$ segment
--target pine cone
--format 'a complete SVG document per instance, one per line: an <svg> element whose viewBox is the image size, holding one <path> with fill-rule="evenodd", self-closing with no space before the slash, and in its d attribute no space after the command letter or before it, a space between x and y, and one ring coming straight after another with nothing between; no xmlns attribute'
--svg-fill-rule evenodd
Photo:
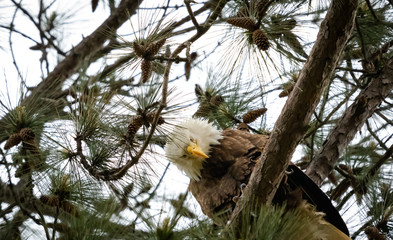
<svg viewBox="0 0 393 240"><path fill-rule="evenodd" d="M168 45L167 44L165 51L164 56L169 58L171 54L170 46Z"/></svg>
<svg viewBox="0 0 393 240"><path fill-rule="evenodd" d="M165 44L166 40L165 38L160 40L159 40L152 43L146 47L146 55L149 56L153 56L157 54L162 46Z"/></svg>
<svg viewBox="0 0 393 240"><path fill-rule="evenodd" d="M249 17L232 17L234 18L229 18L225 21L228 23L234 26L235 26L239 27L244 28L250 31L254 31L257 27L257 25L255 21Z"/></svg>
<svg viewBox="0 0 393 240"><path fill-rule="evenodd" d="M198 55L197 52L192 52L190 55L190 61L192 62L196 59Z"/></svg>
<svg viewBox="0 0 393 240"><path fill-rule="evenodd" d="M188 57L187 61L186 61L184 66L185 72L186 80L189 80L190 76L192 62L195 60L198 55L196 52L192 52Z"/></svg>
<svg viewBox="0 0 393 240"><path fill-rule="evenodd" d="M295 83L292 84L285 88L284 89L279 95L280 98L288 96L293 89L295 85Z"/></svg>
<svg viewBox="0 0 393 240"><path fill-rule="evenodd" d="M351 184L350 180L346 179L343 179L334 189L331 194L331 200L336 200L340 197L347 191Z"/></svg>
<svg viewBox="0 0 393 240"><path fill-rule="evenodd" d="M256 15L256 16L258 19L262 17L262 15L264 15L266 11L268 6L269 6L269 0L260 0L256 2L254 6L255 11Z"/></svg>
<svg viewBox="0 0 393 240"><path fill-rule="evenodd" d="M191 68L191 63L190 61L186 61L184 66L185 72L186 80L189 80L190 76Z"/></svg>
<svg viewBox="0 0 393 240"><path fill-rule="evenodd" d="M43 203L49 206L59 206L60 204L60 200L58 196L54 195L41 195L40 200Z"/></svg>
<svg viewBox="0 0 393 240"><path fill-rule="evenodd" d="M25 142L29 143L33 143L34 141L35 135L32 129L30 128L24 128L22 129L21 129L19 133L22 141Z"/></svg>
<svg viewBox="0 0 393 240"><path fill-rule="evenodd" d="M262 30L258 29L253 32L252 37L254 42L257 46L260 49L264 51L268 50L270 46L270 45L269 41L267 37Z"/></svg>
<svg viewBox="0 0 393 240"><path fill-rule="evenodd" d="M199 106L198 110L194 113L193 117L207 117L211 111L212 110L212 106L209 104L205 102L202 102Z"/></svg>
<svg viewBox="0 0 393 240"><path fill-rule="evenodd" d="M146 47L142 44L135 42L133 42L133 47L135 54L139 57L144 57L146 54Z"/></svg>
<svg viewBox="0 0 393 240"><path fill-rule="evenodd" d="M140 115L133 117L128 126L128 130L127 131L129 139L133 139L136 133L143 124L143 120L142 116L138 116Z"/></svg>
<svg viewBox="0 0 393 240"><path fill-rule="evenodd" d="M222 96L220 95L216 95L214 96L210 99L210 103L214 106L219 106L222 102L223 104L224 100Z"/></svg>
<svg viewBox="0 0 393 240"><path fill-rule="evenodd" d="M374 226L368 226L364 231L366 234L368 238L368 239L379 240L386 240L386 237L384 235L380 234L379 229Z"/></svg>
<svg viewBox="0 0 393 240"><path fill-rule="evenodd" d="M350 166L343 164L339 164L339 168L340 168L348 173L348 174L353 175L353 171Z"/></svg>
<svg viewBox="0 0 393 240"><path fill-rule="evenodd" d="M70 214L75 216L76 217L80 216L79 215L79 213L75 205L72 203L68 201L62 201L61 205L60 207L66 212L70 213Z"/></svg>
<svg viewBox="0 0 393 240"><path fill-rule="evenodd" d="M4 149L7 150L17 145L21 142L22 139L19 133L15 133L10 136L9 137L4 146Z"/></svg>
<svg viewBox="0 0 393 240"><path fill-rule="evenodd" d="M297 23L298 22L294 19L289 19L284 21L280 24L287 30L291 30L296 27Z"/></svg>
<svg viewBox="0 0 393 240"><path fill-rule="evenodd" d="M335 185L337 185L338 181L337 183L337 179L333 171L329 173L331 174L328 175L328 179Z"/></svg>
<svg viewBox="0 0 393 240"><path fill-rule="evenodd" d="M195 84L195 89L194 89L196 97L198 98L198 102L199 101L202 99L203 95L203 91L200 85L199 84Z"/></svg>
<svg viewBox="0 0 393 240"><path fill-rule="evenodd" d="M255 110L251 110L244 114L242 118L244 123L250 123L254 122L257 118L264 114L267 110L266 108L262 108Z"/></svg>
<svg viewBox="0 0 393 240"><path fill-rule="evenodd" d="M155 112L151 112L147 114L147 120L150 122L148 123L152 123L154 119ZM157 124L160 125L164 123L165 123L164 117L163 119L161 116L159 116Z"/></svg>
<svg viewBox="0 0 393 240"><path fill-rule="evenodd" d="M152 62L146 59L143 59L141 65L141 75L142 83L146 83L150 77L152 73Z"/></svg>

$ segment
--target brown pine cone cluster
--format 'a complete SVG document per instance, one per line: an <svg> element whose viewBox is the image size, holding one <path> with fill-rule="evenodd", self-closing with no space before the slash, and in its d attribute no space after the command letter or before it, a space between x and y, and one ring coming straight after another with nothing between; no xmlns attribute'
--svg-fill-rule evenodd
<svg viewBox="0 0 393 240"><path fill-rule="evenodd" d="M157 54L163 45L165 44L166 40L165 38L158 40L147 45L143 42L139 43L137 41L133 42L133 46L134 52L137 56L142 58L143 59L141 65L141 79L142 83L146 83L150 77L151 76L153 67L152 66L152 57Z"/></svg>
<svg viewBox="0 0 393 240"><path fill-rule="evenodd" d="M22 140L19 133L14 133L16 134L13 134L9 137L4 146L4 149L7 150L19 144Z"/></svg>
<svg viewBox="0 0 393 240"><path fill-rule="evenodd" d="M128 136L127 137L128 140L132 140L135 136L135 135L142 125L146 125L153 122L155 113L153 112L149 112L151 113L146 114L146 118L142 117L144 116L139 115L132 117L132 118L128 126L127 131ZM158 119L158 125L165 123L165 122L164 118L160 116ZM147 123L145 122L146 120L147 122Z"/></svg>
<svg viewBox="0 0 393 240"><path fill-rule="evenodd" d="M261 109L251 110L249 111L242 116L243 120L243 122L247 124L250 123L254 122L257 118L264 114L267 110L267 108L259 108Z"/></svg>
<svg viewBox="0 0 393 240"><path fill-rule="evenodd" d="M256 23L252 18L248 17L232 17L234 18L229 18L225 21L228 21L226 22L234 26L240 27L248 30L252 32L258 28L257 24Z"/></svg>
<svg viewBox="0 0 393 240"><path fill-rule="evenodd" d="M5 144L4 149L7 150L17 145L21 142L27 143L31 145L35 143L34 142L35 135L32 129L30 128L23 128L17 133L15 133L9 136L9 137Z"/></svg>
<svg viewBox="0 0 393 240"><path fill-rule="evenodd" d="M262 30L258 29L252 33L252 38L255 45L261 50L265 51L269 49L270 45L269 40L265 33Z"/></svg>
<svg viewBox="0 0 393 240"><path fill-rule="evenodd" d="M150 77L152 73L152 61L144 59L143 58L141 65L141 75L142 83L146 83Z"/></svg>
<svg viewBox="0 0 393 240"><path fill-rule="evenodd" d="M35 135L32 129L30 128L24 128L22 129L21 129L19 133L22 140L23 141L29 143L35 142L34 141Z"/></svg>
<svg viewBox="0 0 393 240"><path fill-rule="evenodd" d="M255 20L249 17L232 17L234 18L229 18L226 20L228 24L246 29L251 33L252 33L252 40L257 47L261 50L265 51L269 49L270 45L269 39L268 38L266 34L260 29L259 29L258 25Z"/></svg>

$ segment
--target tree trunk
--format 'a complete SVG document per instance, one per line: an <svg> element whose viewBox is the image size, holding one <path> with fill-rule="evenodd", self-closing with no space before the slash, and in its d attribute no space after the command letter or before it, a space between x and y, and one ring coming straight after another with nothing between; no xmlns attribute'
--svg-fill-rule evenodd
<svg viewBox="0 0 393 240"><path fill-rule="evenodd" d="M354 23L358 1L354 0L345 1L339 0L333 0L324 20L321 24L316 42L300 74L294 89L289 96L272 132L271 139L264 150L261 160L257 163L250 180L240 201L236 206L231 219L231 225L238 226L241 220L240 213L244 207L254 201L258 204L270 203L283 176L284 171L290 162L292 155L296 147L303 136L307 128L312 115L319 101L324 88L330 80L339 59L341 53L352 31Z"/></svg>

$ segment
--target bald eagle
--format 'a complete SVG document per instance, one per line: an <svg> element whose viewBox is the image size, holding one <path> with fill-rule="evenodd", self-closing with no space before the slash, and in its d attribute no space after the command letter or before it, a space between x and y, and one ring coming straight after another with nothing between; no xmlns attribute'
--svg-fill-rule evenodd
<svg viewBox="0 0 393 240"><path fill-rule="evenodd" d="M192 118L175 127L165 147L168 160L173 163L190 178L189 189L200 205L203 212L218 225L225 225L236 204L236 199L242 194L242 189L248 182L254 167L262 152L264 147L269 139L269 135L252 134L247 131L232 129L219 130L206 120ZM341 217L328 198L313 181L294 165L289 165L286 176L282 181L273 200L274 204L286 204L289 208L300 206L305 200L314 206L318 212L323 212L325 220L339 233L333 236L338 239L350 239L347 227Z"/></svg>

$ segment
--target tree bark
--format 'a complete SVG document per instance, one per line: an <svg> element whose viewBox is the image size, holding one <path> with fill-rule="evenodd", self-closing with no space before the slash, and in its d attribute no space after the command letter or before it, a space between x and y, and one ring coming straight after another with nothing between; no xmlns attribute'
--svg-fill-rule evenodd
<svg viewBox="0 0 393 240"><path fill-rule="evenodd" d="M241 221L240 214L243 209L252 202L255 204L265 204L271 202L282 178L285 170L289 163L297 145L302 138L307 128L313 112L318 104L321 95L324 88L330 80L338 61L342 51L352 31L354 23L358 1L354 0L345 1L339 0L333 0L324 20L321 24L316 42L300 74L294 89L289 96L272 132L271 139L265 148L262 157L257 163L241 200L237 205L232 215L231 222L231 226L239 226Z"/></svg>
<svg viewBox="0 0 393 240"><path fill-rule="evenodd" d="M349 108L345 112L333 130L332 130L323 144L320 152L316 155L307 169L306 174L317 184L321 186L324 180L333 169L345 147L347 147L350 142L366 121L374 112L386 97L390 94L393 89L393 56L387 62L381 73L377 77L373 78L367 87L361 91Z"/></svg>

